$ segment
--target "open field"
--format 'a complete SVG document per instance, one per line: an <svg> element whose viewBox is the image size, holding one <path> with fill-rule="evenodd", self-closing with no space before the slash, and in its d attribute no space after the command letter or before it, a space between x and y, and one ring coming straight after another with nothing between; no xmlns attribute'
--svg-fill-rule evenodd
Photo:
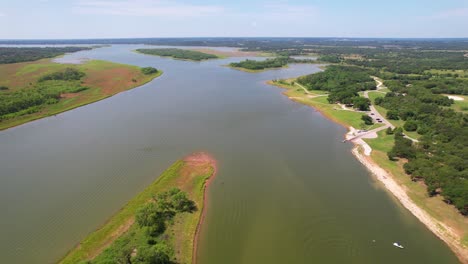
<svg viewBox="0 0 468 264"><path fill-rule="evenodd" d="M0 65L0 86L5 86L9 89L5 91L0 91L0 93L8 93L22 90L35 89L35 85L40 77L51 73L64 70L67 68L72 68L85 73L85 77L81 81L81 85L89 88L87 90L75 93L62 94L58 103L46 105L41 107L40 111L30 114L23 115L1 121L0 124L0 130L15 126L37 119L53 115L109 97L116 94L142 85L161 75L162 71L149 75L142 74L140 67L95 60L86 62L82 64L61 64L52 62L50 59L43 59L38 61Z"/></svg>
<svg viewBox="0 0 468 264"><path fill-rule="evenodd" d="M455 109L454 110L459 112L468 113L468 96L464 95L453 95L445 94L446 96L450 96L458 98L456 99L463 98L463 100L454 100L454 104L449 108Z"/></svg>
<svg viewBox="0 0 468 264"><path fill-rule="evenodd" d="M188 194L188 198L195 202L197 210L192 213L183 213L177 214L173 220L173 224L168 227L161 236L168 243L173 247L174 255L171 257L179 263L192 263L197 230L199 224L202 218L202 214L204 206L204 198L206 183L209 178L214 176L216 169L216 164L213 158L204 153L196 153L176 162L160 175L153 183L127 203L122 209L113 216L100 228L86 237L80 244L66 255L59 263L77 263L81 261L93 259L102 253L105 249L110 247L116 239L123 235L131 235L130 230L134 225L136 212L143 205L148 203L156 194L164 192L174 188L178 188Z"/></svg>

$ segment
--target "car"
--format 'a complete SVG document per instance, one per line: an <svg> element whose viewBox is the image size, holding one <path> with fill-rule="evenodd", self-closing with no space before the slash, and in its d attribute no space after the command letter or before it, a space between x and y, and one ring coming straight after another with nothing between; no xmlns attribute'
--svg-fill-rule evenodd
<svg viewBox="0 0 468 264"><path fill-rule="evenodd" d="M372 115L376 115L374 113L370 113Z"/></svg>
<svg viewBox="0 0 468 264"><path fill-rule="evenodd" d="M384 122L382 120L378 120L379 124L380 123Z"/></svg>
<svg viewBox="0 0 468 264"><path fill-rule="evenodd" d="M382 120L380 118L376 118L377 121Z"/></svg>

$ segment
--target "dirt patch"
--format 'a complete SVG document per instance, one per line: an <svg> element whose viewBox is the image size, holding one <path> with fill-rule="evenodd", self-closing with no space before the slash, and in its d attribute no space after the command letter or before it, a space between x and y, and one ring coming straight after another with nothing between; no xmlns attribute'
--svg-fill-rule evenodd
<svg viewBox="0 0 468 264"><path fill-rule="evenodd" d="M140 77L140 73L134 69L125 67L119 67L115 68L96 71L92 71L88 72L86 77L84 81L85 86L97 87L101 88L101 92L105 95L112 95L124 91L128 89L128 87L134 86L139 83Z"/></svg>

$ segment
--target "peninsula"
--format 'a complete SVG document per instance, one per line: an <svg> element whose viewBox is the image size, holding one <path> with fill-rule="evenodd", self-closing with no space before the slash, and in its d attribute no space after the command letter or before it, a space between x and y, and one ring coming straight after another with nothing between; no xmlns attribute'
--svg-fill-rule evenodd
<svg viewBox="0 0 468 264"><path fill-rule="evenodd" d="M79 263L84 260L88 263L192 263L195 257L198 229L202 222L206 199L205 190L216 174L216 161L207 153L194 153L176 162L160 175L153 183L127 203L118 213L113 216L100 228L86 237L82 242L62 259L59 263Z"/></svg>
<svg viewBox="0 0 468 264"><path fill-rule="evenodd" d="M206 53L198 51L184 49L172 48L159 48L157 49L137 49L136 52L144 54L165 57L170 57L175 59L195 61L199 61L211 59L217 59L222 57L220 56Z"/></svg>
<svg viewBox="0 0 468 264"><path fill-rule="evenodd" d="M161 71L151 67L142 68L135 66L97 60L85 61L80 64L67 64L57 63L50 59L35 60L41 57L58 54L49 52L45 54L43 50L35 48L35 55L27 57L23 56L22 60L34 60L25 62L0 64L0 130L19 125L34 120L53 115L104 99L116 94L142 85L161 75Z"/></svg>

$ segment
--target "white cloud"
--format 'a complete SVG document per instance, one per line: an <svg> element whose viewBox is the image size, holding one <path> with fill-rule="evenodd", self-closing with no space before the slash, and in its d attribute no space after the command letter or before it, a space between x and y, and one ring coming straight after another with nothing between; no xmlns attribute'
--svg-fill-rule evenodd
<svg viewBox="0 0 468 264"><path fill-rule="evenodd" d="M7 16L5 14L0 12L0 17L2 17Z"/></svg>
<svg viewBox="0 0 468 264"><path fill-rule="evenodd" d="M98 0L92 1L79 1L74 7L74 12L81 14L98 14L111 15L134 16L153 16L176 17L187 17L202 16L216 14L225 10L221 7L212 5L196 5L177 3L170 1L161 0L157 1L141 0L133 0L135 1L126 0L120 1Z"/></svg>

